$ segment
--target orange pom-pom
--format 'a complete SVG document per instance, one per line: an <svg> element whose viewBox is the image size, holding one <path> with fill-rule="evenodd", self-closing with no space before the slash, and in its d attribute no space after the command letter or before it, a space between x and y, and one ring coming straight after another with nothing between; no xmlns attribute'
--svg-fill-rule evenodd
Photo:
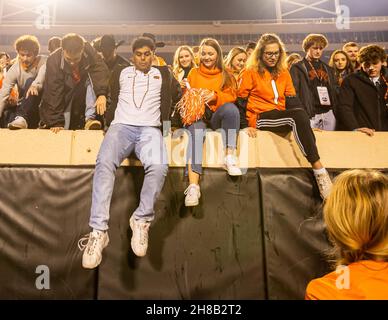
<svg viewBox="0 0 388 320"><path fill-rule="evenodd" d="M205 89L189 88L191 89L187 89L181 100L177 103L176 107L180 114L182 121L185 126L191 125L193 123L199 120L204 116L207 103L205 101L205 97L208 91Z"/></svg>

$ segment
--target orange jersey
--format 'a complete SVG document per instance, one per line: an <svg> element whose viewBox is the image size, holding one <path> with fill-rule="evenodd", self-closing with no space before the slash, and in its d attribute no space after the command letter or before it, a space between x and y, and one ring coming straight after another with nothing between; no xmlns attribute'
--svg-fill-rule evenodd
<svg viewBox="0 0 388 320"><path fill-rule="evenodd" d="M231 86L223 89L221 87L223 79L222 72L216 68L211 70L206 68L201 63L200 67L194 68L189 72L187 80L192 88L201 88L210 90L214 91L216 95L216 99L209 103L209 107L212 111L216 111L220 106L226 103L230 102L234 103L237 97L237 90L235 86ZM234 79L232 75L230 75L231 79L234 84Z"/></svg>
<svg viewBox="0 0 388 320"><path fill-rule="evenodd" d="M388 300L388 262L380 262L369 260L362 260L348 265L348 273L346 271L342 271L337 274L336 271L330 273L321 278L315 279L310 282L306 290L305 300ZM349 276L347 283L344 277L348 274ZM348 287L344 285L348 283Z"/></svg>
<svg viewBox="0 0 388 320"><path fill-rule="evenodd" d="M248 99L247 106L247 115L248 125L251 127L256 127L256 122L260 113L273 110L274 109L285 110L286 102L286 96L295 96L296 94L289 71L284 69L275 81L266 69L262 77L258 71L250 69L244 69L240 75L239 82L238 97Z"/></svg>

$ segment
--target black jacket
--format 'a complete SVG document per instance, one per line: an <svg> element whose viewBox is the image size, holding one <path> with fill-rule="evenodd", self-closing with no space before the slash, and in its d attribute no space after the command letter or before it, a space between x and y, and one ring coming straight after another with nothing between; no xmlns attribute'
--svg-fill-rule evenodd
<svg viewBox="0 0 388 320"><path fill-rule="evenodd" d="M308 71L305 65L304 59L291 67L290 72L297 95L305 109L310 118L314 117L315 115L314 97L309 85ZM324 68L329 77L328 81L329 83L328 89L331 100L331 108L335 114L336 112L336 80L332 68L326 64L327 63L322 62Z"/></svg>
<svg viewBox="0 0 388 320"><path fill-rule="evenodd" d="M48 57L46 65L46 73L43 91L42 104L40 110L42 125L47 128L54 127L63 127L65 123L64 114L65 109L72 100L76 92L80 90L86 94L85 83L89 76L95 93L97 97L103 95L107 96L109 84L109 70L101 57L89 43L85 43L84 52L81 60L79 66L80 75L81 79L79 83L75 83L72 77L72 71L70 65L64 60L62 47ZM77 112L82 118L85 105L85 96L82 100L82 93L76 103L83 105L80 107L72 103L72 113ZM77 124L70 124L70 129L83 128L80 119L76 119Z"/></svg>
<svg viewBox="0 0 388 320"><path fill-rule="evenodd" d="M343 82L340 89L338 109L338 118L341 124L341 129L346 130L353 130L358 128L365 127L379 131L388 131L388 109L384 97L387 91L387 86L384 81L380 81L380 86L376 87L365 72L361 71L361 70L346 77Z"/></svg>
<svg viewBox="0 0 388 320"><path fill-rule="evenodd" d="M119 55L117 55L114 64L111 66L107 65L110 72L109 86L110 90L110 94L111 94L113 86L117 86L118 84L119 79L121 71L125 68L131 65L131 63L126 59ZM113 108L111 99L108 100L106 112L104 116L105 118L106 124L108 127L113 120L116 107L117 103L117 101Z"/></svg>
<svg viewBox="0 0 388 320"><path fill-rule="evenodd" d="M179 82L175 78L170 70L168 66L152 66L159 70L161 74L162 78L161 95L161 118L162 126L164 121L171 121L171 127L179 127L181 126L177 117L172 117L173 111L174 113L175 106L181 98L182 92ZM114 115L115 111L117 107L120 90L120 77L121 71L126 67L123 67L116 75L112 80L111 91L111 96L112 104L111 102L109 113ZM164 136L167 132L163 132Z"/></svg>

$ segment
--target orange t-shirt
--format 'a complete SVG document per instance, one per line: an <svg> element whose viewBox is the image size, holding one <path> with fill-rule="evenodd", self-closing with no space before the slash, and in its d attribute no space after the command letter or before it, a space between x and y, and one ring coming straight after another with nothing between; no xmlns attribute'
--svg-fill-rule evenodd
<svg viewBox="0 0 388 320"><path fill-rule="evenodd" d="M380 262L369 260L362 260L348 265L348 282L338 277L345 277L347 272L341 272L338 274L334 271L324 276L324 277L312 280L307 286L305 298L307 300L388 300L388 262ZM347 282L349 287L340 288ZM337 286L337 281L340 283L339 289Z"/></svg>
<svg viewBox="0 0 388 320"><path fill-rule="evenodd" d="M226 103L230 102L234 103L237 97L237 90L236 86L232 86L221 89L223 79L222 72L218 68L212 69L208 69L201 64L196 68L191 69L188 75L187 79L189 83L192 88L201 88L210 90L214 91L216 95L216 99L210 103L209 102L209 107L212 111L216 111L220 106ZM230 75L232 83L234 83L234 79L232 75Z"/></svg>
<svg viewBox="0 0 388 320"><path fill-rule="evenodd" d="M277 79L273 79L270 73L266 69L262 77L257 70L246 69L240 74L239 81L238 97L244 98L248 98L247 107L247 115L248 125L251 127L256 127L256 122L260 113L273 110L274 109L285 110L286 100L286 96L295 96L296 92L289 71L285 70L281 72Z"/></svg>

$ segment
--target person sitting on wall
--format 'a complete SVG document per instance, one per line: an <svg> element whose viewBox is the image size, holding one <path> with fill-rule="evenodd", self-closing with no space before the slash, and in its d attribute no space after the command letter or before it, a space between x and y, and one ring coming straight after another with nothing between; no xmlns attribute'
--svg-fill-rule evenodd
<svg viewBox="0 0 388 320"><path fill-rule="evenodd" d="M195 97L191 104L197 104L200 99L206 104L202 111L202 115L194 110L189 115L187 120L181 113L182 122L189 133L189 141L187 155L187 169L189 185L185 191L185 206L198 206L201 195L199 182L202 170L203 143L206 136L207 126L211 127L213 130L222 129L222 133L225 150L224 165L229 175L234 176L239 176L243 174L237 164L237 158L235 154L240 121L240 117L238 109L234 103L237 96L237 86L233 75L228 72L224 66L221 48L217 40L211 38L207 38L202 40L200 47L200 62L199 67L190 70L187 80L188 86L196 92L201 92L202 98ZM184 97L194 91L187 91ZM188 109L188 105L181 110Z"/></svg>
<svg viewBox="0 0 388 320"><path fill-rule="evenodd" d="M155 44L150 38L140 37L134 40L132 46L134 66L125 67L120 74L119 90L112 92L113 100L118 102L114 119L105 136L98 153L93 181L93 188L91 212L89 226L93 229L88 235L80 240L79 247L83 250L82 267L89 269L97 267L102 259L102 252L109 242L108 231L109 211L115 178L115 172L122 162L126 158L134 151L144 167L145 173L144 181L140 196L140 201L139 205L128 221L132 232L131 246L134 253L140 257L145 256L148 248L148 233L151 222L155 216L154 207L168 171L167 153L160 128L164 121L169 121L173 108L181 96L181 87L167 66L157 67L151 65L154 57Z"/></svg>
<svg viewBox="0 0 388 320"><path fill-rule="evenodd" d="M305 299L310 300L335 300L388 299L388 179L386 175L374 170L355 170L346 170L336 178L330 194L326 201L324 208L324 219L329 237L334 246L333 251L333 257L335 261L336 270L320 278L313 280L308 284Z"/></svg>
<svg viewBox="0 0 388 320"><path fill-rule="evenodd" d="M320 160L313 131L310 126L308 115L304 109L300 107L300 102L296 94L290 74L285 63L286 56L284 46L279 37L274 34L264 34L259 40L257 46L248 60L246 69L240 74L240 84L237 102L240 108L241 118L241 129L245 128L249 136L256 137L256 129L265 130L276 132L293 131L297 143L303 154L311 164L319 189L321 197L325 199L329 194L332 182L329 175Z"/></svg>

